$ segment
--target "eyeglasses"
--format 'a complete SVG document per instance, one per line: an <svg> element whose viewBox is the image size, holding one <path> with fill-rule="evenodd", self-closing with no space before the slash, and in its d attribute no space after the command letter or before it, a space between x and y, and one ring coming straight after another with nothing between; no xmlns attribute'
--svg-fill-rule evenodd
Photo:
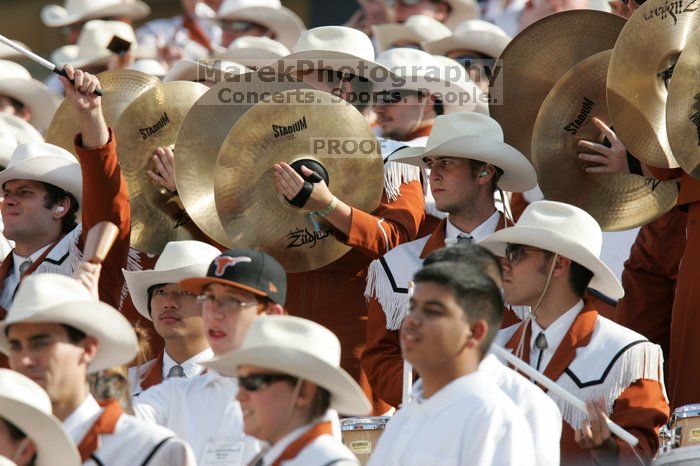
<svg viewBox="0 0 700 466"><path fill-rule="evenodd" d="M257 305L258 301L244 302L236 298L232 297L217 298L211 294L204 294L197 297L197 300L200 304L210 306L216 303L220 309L224 309L228 311L235 311L243 308Z"/></svg>
<svg viewBox="0 0 700 466"><path fill-rule="evenodd" d="M536 251L540 251L542 249L532 247L528 247L520 244L512 244L508 243L506 247L505 254L506 259L510 265L514 265L518 263L524 259L525 255L525 251L530 250Z"/></svg>
<svg viewBox="0 0 700 466"><path fill-rule="evenodd" d="M239 385L246 390L252 392L256 392L261 390L273 383L279 381L286 381L294 383L299 379L295 377L285 374L252 374L247 376L239 376L238 379Z"/></svg>

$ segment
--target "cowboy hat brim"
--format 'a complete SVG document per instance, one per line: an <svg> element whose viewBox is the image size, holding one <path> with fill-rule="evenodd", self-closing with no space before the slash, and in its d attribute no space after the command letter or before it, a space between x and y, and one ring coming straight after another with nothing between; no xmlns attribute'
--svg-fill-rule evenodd
<svg viewBox="0 0 700 466"><path fill-rule="evenodd" d="M480 88L471 81L443 79L448 77L447 69L442 73L442 77L429 79L425 76L402 76L394 73L390 70L394 77L391 81L380 83L375 83L372 89L376 92L383 92L395 90L410 90L428 92L435 97L440 99L446 113L458 111L475 111L478 106L482 103L481 100L486 98ZM397 87L393 86L392 81L396 82L401 81L406 83ZM462 72L466 77L466 71Z"/></svg>
<svg viewBox="0 0 700 466"><path fill-rule="evenodd" d="M483 54L493 58L498 58L510 41L510 37L489 31L475 31L466 37L459 37L454 35L438 40L424 44L425 51L434 55L445 55L451 51L456 50L469 50Z"/></svg>
<svg viewBox="0 0 700 466"><path fill-rule="evenodd" d="M99 345L94 358L88 367L88 373L94 373L117 366L127 364L133 360L138 350L137 338L131 325L125 317L109 305L99 301L76 300L70 301L29 314L24 314L15 320L11 311L5 320L0 322L0 353L9 354L9 343L6 334L6 329L12 325L24 323L53 323L69 325L97 339Z"/></svg>
<svg viewBox="0 0 700 466"><path fill-rule="evenodd" d="M481 16L476 1L472 0L444 0L451 6L451 12L443 24L453 30L462 22L466 20L477 19Z"/></svg>
<svg viewBox="0 0 700 466"><path fill-rule="evenodd" d="M501 189L512 192L524 192L534 188L537 184L537 176L533 167L521 153L508 144L477 136L461 136L450 140L433 148L411 147L401 149L391 155L390 160L394 162L400 162L427 168L424 158L430 156L457 157L482 161L500 168L503 172L498 181L498 185Z"/></svg>
<svg viewBox="0 0 700 466"><path fill-rule="evenodd" d="M608 297L617 300L621 299L624 295L624 290L617 277L608 267L605 263L587 249L575 241L554 230L540 227L516 226L497 231L478 243L500 257L504 256L507 244L522 244L553 252L570 259L591 271L594 275L589 285L590 288L594 289Z"/></svg>
<svg viewBox="0 0 700 466"><path fill-rule="evenodd" d="M126 17L135 20L142 19L150 14L151 8L145 3L139 0L132 3L125 3L121 2L90 11L72 15L64 8L58 5L48 5L43 8L41 12L41 18L43 23L49 27L63 27L83 20L104 18L111 17Z"/></svg>
<svg viewBox="0 0 700 466"><path fill-rule="evenodd" d="M58 106L53 94L45 84L33 79L29 80L8 78L0 80L0 95L5 95L16 99L21 102L29 108L31 112L30 124L40 131L45 131L48 127Z"/></svg>
<svg viewBox="0 0 700 466"><path fill-rule="evenodd" d="M177 284L181 281L191 277L202 276L206 274L210 264L203 264L194 265L161 271L153 270L133 271L129 271L122 269L132 301L138 312L146 319L153 320L148 310L148 289L152 286L160 284Z"/></svg>
<svg viewBox="0 0 700 466"><path fill-rule="evenodd" d="M228 12L224 12L215 18L219 20L240 20L259 24L269 29L275 33L275 39L290 49L295 45L300 36L306 29L301 19L292 11L285 7L280 8L258 7L247 7Z"/></svg>
<svg viewBox="0 0 700 466"><path fill-rule="evenodd" d="M79 164L65 159L54 156L41 156L31 158L9 167L0 172L0 187L8 181L15 180L29 180L45 182L56 186L72 194L79 202L82 207L83 194L82 189L82 172Z"/></svg>
<svg viewBox="0 0 700 466"><path fill-rule="evenodd" d="M391 79L394 75L384 66L374 61L368 60L351 54L329 50L306 50L304 51L294 52L278 60L271 63L264 68L268 69L271 68L279 74L288 74L296 70L329 69L337 71L345 71L369 80L375 82L383 82Z"/></svg>
<svg viewBox="0 0 700 466"><path fill-rule="evenodd" d="M260 367L285 374L292 375L313 383L331 392L331 399L330 408L347 415L368 415L371 411L371 407L362 390L347 372L340 368L336 368L324 361L307 353L291 348L263 345L239 350L214 358L202 365L212 368L226 376L238 376L238 370L241 365L248 365Z"/></svg>
<svg viewBox="0 0 700 466"><path fill-rule="evenodd" d="M0 394L0 418L7 420L25 433L33 442L37 449L36 466L77 466L81 464L80 457L73 441L58 419L34 407L10 397Z"/></svg>
<svg viewBox="0 0 700 466"><path fill-rule="evenodd" d="M402 24L382 24L372 26L373 35L376 40L378 52L383 52L393 47L394 44L400 41L411 42L419 45L424 42L424 38L422 37L410 28Z"/></svg>
<svg viewBox="0 0 700 466"><path fill-rule="evenodd" d="M68 64L75 68L82 68L88 66L97 66L107 64L113 53L108 50L105 50L93 56L79 58L79 47L76 45L66 45L53 52L51 56L52 61L59 66L62 66Z"/></svg>

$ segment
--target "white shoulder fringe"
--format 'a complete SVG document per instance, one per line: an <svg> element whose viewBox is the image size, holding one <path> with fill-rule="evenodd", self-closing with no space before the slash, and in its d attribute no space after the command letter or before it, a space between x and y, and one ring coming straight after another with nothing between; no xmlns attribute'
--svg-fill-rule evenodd
<svg viewBox="0 0 700 466"><path fill-rule="evenodd" d="M401 185L413 181L420 181L420 168L416 166L395 162L388 162L384 164L384 189L389 202L394 202L400 195L400 189Z"/></svg>
<svg viewBox="0 0 700 466"><path fill-rule="evenodd" d="M367 284L365 291L365 297L368 301L373 297L377 299L385 314L387 323L386 328L390 330L398 330L404 318L406 317L408 305L407 300L407 294L402 294L394 292L391 284L379 260L373 260L368 269Z"/></svg>

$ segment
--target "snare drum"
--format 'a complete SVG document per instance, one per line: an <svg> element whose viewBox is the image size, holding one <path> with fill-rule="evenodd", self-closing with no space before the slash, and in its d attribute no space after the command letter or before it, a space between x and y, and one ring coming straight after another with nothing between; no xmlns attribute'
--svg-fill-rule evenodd
<svg viewBox="0 0 700 466"><path fill-rule="evenodd" d="M692 404L680 407L675 410L669 422L669 426L673 440L672 444L672 448L679 447L686 447L700 444L700 404Z"/></svg>
<svg viewBox="0 0 700 466"><path fill-rule="evenodd" d="M673 449L660 454L652 463L652 466L700 466L700 445L686 447Z"/></svg>
<svg viewBox="0 0 700 466"><path fill-rule="evenodd" d="M358 459L363 466L367 463L386 425L390 418L389 416L380 416L376 417L354 418L346 418L340 420L343 443L349 448Z"/></svg>

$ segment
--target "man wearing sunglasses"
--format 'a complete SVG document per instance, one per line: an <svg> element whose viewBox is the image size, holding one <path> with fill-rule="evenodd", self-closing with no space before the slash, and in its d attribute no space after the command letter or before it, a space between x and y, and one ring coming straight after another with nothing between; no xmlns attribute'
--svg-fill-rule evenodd
<svg viewBox="0 0 700 466"><path fill-rule="evenodd" d="M382 399L396 407L401 400L399 396L402 378L402 365L397 331L405 315L408 287L414 273L422 266L423 260L433 251L452 243L467 242L478 243L495 231L505 227L505 217L495 208L494 193L497 189L519 192L530 189L536 184L536 175L528 160L515 149L504 143L500 125L489 117L477 113L461 112L438 117L425 147L400 149L394 156L398 161L430 168L430 186L438 209L448 214L429 236L398 246L370 265L365 296L368 300L367 345L362 357L362 365L373 388ZM515 315L507 315L507 322L514 323Z"/></svg>
<svg viewBox="0 0 700 466"><path fill-rule="evenodd" d="M602 232L595 219L581 209L567 204L549 201L537 201L527 207L515 226L493 233L480 244L498 255L504 256L504 296L507 304L530 307L531 311L523 322L500 331L495 340L578 398L587 402L588 414L583 414L557 397L553 397L559 406L564 419L561 444L561 464L648 464L655 455L659 445L658 428L668 420L669 408L662 382L663 360L661 349L642 336L601 316L583 295L588 287L618 300L625 293L616 276L600 259ZM638 438L640 444L634 449L624 442L612 436L604 420L608 417Z"/></svg>
<svg viewBox="0 0 700 466"><path fill-rule="evenodd" d="M236 399L238 388L237 381L210 369L205 373L192 379L172 378L134 397L134 409L136 416L170 428L190 443L199 464L248 464L260 450L258 441L244 434L242 410ZM281 315L286 297L287 280L285 271L275 259L259 251L244 249L231 249L212 260L205 277L191 278L179 282L180 288L199 297L204 323L204 332L214 354L220 355L239 348L253 322L262 315ZM222 463L213 463L218 459Z"/></svg>

